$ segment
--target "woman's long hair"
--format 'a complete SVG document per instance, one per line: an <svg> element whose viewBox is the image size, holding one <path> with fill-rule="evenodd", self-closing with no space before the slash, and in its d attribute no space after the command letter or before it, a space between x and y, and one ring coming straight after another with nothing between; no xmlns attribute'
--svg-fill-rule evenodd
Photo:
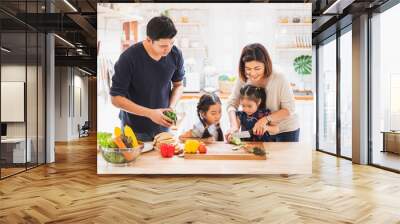
<svg viewBox="0 0 400 224"><path fill-rule="evenodd" d="M200 97L199 101L197 105L197 114L199 119L205 128L205 130L202 136L202 138L206 138L211 137L211 135L207 127L207 122L204 117L200 114L204 113L205 114L209 110L210 106L217 104L221 104L221 102L219 98L216 94L212 93L206 93ZM220 123L216 124L217 128L218 136L217 141L223 141L224 139L222 130L220 127Z"/></svg>

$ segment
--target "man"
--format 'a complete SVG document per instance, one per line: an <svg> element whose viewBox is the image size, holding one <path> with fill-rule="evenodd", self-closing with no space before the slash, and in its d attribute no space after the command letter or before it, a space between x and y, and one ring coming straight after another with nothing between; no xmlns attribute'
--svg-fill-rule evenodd
<svg viewBox="0 0 400 224"><path fill-rule="evenodd" d="M156 134L167 130L172 125L172 121L162 113L165 111L170 110L176 106L178 100L181 96L183 91L184 64L182 54L178 48L174 46L174 38L177 31L171 19L164 16L151 18L146 28L147 36L145 40L132 46L122 53L115 66L115 73L112 79L112 85L110 91L111 99L113 105L121 109L120 114L120 118L123 126L128 125L133 129L137 136L142 141L151 141Z"/></svg>

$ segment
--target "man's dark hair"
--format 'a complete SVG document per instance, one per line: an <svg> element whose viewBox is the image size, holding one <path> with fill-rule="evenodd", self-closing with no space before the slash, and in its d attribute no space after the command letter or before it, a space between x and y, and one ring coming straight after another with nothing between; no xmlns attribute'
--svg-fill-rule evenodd
<svg viewBox="0 0 400 224"><path fill-rule="evenodd" d="M177 33L177 31L173 22L169 17L163 16L157 16L159 17L154 17L148 22L146 30L147 34L147 35L151 40L156 41L160 39L172 39Z"/></svg>

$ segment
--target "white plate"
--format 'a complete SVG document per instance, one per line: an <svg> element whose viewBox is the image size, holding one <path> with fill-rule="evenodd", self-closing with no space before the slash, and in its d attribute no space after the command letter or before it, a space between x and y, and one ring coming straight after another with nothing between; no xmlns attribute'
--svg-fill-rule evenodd
<svg viewBox="0 0 400 224"><path fill-rule="evenodd" d="M153 150L153 142L144 142L144 148L142 149L142 153L148 152Z"/></svg>

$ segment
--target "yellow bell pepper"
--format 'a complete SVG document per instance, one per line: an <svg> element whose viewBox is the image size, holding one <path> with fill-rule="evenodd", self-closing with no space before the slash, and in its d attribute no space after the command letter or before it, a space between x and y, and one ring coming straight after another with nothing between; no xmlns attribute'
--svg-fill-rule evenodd
<svg viewBox="0 0 400 224"><path fill-rule="evenodd" d="M124 129L124 133L126 137L130 137L132 140L132 145L133 147L137 147L139 145L138 142L138 141L132 129L127 125L125 125Z"/></svg>
<svg viewBox="0 0 400 224"><path fill-rule="evenodd" d="M190 139L185 141L184 149L185 153L197 153L198 148L200 144L201 143L197 140Z"/></svg>
<svg viewBox="0 0 400 224"><path fill-rule="evenodd" d="M116 137L120 137L122 133L121 128L117 127L115 127L114 130L114 136Z"/></svg>

